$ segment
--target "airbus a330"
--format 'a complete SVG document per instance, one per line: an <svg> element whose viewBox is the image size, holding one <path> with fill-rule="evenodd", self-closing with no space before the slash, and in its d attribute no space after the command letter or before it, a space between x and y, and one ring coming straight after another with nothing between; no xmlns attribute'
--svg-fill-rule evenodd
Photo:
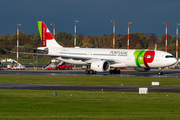
<svg viewBox="0 0 180 120"><path fill-rule="evenodd" d="M150 69L157 68L155 69L160 68L159 74L163 75L162 74L164 73L160 69L174 64L177 62L177 61L173 55L167 52L156 50L149 50L127 49L114 49L92 48L78 48L64 47L58 44L43 21L37 21L37 23L43 47L38 47L37 49L45 52L47 54L38 54L41 55L47 55L64 62L76 65L86 65L90 66L90 69L85 70L86 74L92 74L98 72L102 72L109 71L111 75L112 74L120 74L121 72L119 68L124 68L131 67L138 71L149 71ZM115 68L113 70L109 69L111 68Z"/></svg>

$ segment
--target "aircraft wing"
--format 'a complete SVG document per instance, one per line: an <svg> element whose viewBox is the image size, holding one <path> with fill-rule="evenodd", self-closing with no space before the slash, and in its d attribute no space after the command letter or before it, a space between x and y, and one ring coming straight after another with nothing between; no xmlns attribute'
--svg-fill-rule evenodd
<svg viewBox="0 0 180 120"><path fill-rule="evenodd" d="M47 54L33 53L22 52L18 52L20 54L36 55L41 55L55 57L60 57L64 59L68 59L79 60L86 62L87 61L91 61L104 60L110 62L110 64L113 63L117 62L117 61L110 59L102 59L98 58L86 57L75 56L67 55L63 55L51 54ZM3 49L8 52L17 54L17 52L7 50L8 49Z"/></svg>
<svg viewBox="0 0 180 120"><path fill-rule="evenodd" d="M64 55L60 55L58 56L64 59L68 59L79 60L86 62L85 61L91 60L94 61L101 60L105 60L109 62L117 62L115 60L109 59L102 59L98 58L86 57L73 56L69 56L68 54L68 56Z"/></svg>
<svg viewBox="0 0 180 120"><path fill-rule="evenodd" d="M22 52L18 52L19 54L23 54L34 55L42 55L56 57L61 57L58 55L54 55L46 54L34 53ZM3 49L8 52L17 54L18 53L17 52L6 50L8 49Z"/></svg>

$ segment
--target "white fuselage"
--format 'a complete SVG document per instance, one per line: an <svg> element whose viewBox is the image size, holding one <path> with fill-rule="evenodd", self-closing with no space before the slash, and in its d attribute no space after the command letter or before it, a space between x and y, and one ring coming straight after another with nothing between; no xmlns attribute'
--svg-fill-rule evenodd
<svg viewBox="0 0 180 120"><path fill-rule="evenodd" d="M126 67L145 67L156 68L169 66L175 63L176 63L176 59L174 58L172 54L162 51L147 50L121 49L111 49L91 48L70 48L62 47L58 47L56 48L49 48L49 52L48 54L52 55L56 54L57 55L64 56L62 57L56 57L56 59L58 59L64 62L72 64L81 65L91 64L94 61L101 60L105 60L110 61L110 66L113 67L117 68Z"/></svg>
<svg viewBox="0 0 180 120"><path fill-rule="evenodd" d="M42 51L47 55L60 60L67 63L78 65L90 65L91 69L92 70L86 70L86 73L92 73L108 71L111 73L113 72L114 74L118 73L119 75L120 71L115 68L131 67L136 68L136 70L143 71L139 69L144 69L145 72L151 68L159 68L168 66L172 65L176 63L176 59L174 58L172 54L166 52L153 50L139 50L131 49L133 50L125 49L111 49L91 48L70 48L62 47L62 46L58 44L43 21L37 21L38 29L39 29L40 37L41 38L43 47L42 47L37 48ZM110 70L110 67L115 67L114 71ZM45 54L40 54L43 55Z"/></svg>

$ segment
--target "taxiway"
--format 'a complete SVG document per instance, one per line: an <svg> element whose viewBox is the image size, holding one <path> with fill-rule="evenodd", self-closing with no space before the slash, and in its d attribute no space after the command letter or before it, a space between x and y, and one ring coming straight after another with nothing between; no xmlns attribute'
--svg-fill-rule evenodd
<svg viewBox="0 0 180 120"><path fill-rule="evenodd" d="M2 70L1 69L0 74L11 74L28 75L64 75L81 76L115 76L132 77L174 77L179 78L180 76L180 69L164 69L163 71L163 75L160 75L158 74L159 70L157 69L153 69L148 72L139 72L133 69L127 69L125 70L121 70L121 74L109 74L109 72L105 72L101 73L98 72L97 74L85 74L85 70Z"/></svg>
<svg viewBox="0 0 180 120"><path fill-rule="evenodd" d="M121 70L121 74L109 74L108 72L93 74L85 74L84 70L58 70L60 71L52 70L4 70L0 71L0 74L7 74L26 75L58 75L85 76L85 75L92 76L114 76L133 77L175 77L179 78L180 76L180 69L167 69L163 70L164 74L162 75L158 75L158 70L152 70L149 72L138 72L132 69L129 69L125 70ZM30 84L0 84L0 89L27 89L46 90L76 90L95 91L111 91L130 92L137 92L139 91L139 87L137 86L91 86L85 85L87 86L81 85L50 85ZM180 93L180 87L148 87L148 92L173 92Z"/></svg>
<svg viewBox="0 0 180 120"><path fill-rule="evenodd" d="M86 85L46 85L38 84L40 85L34 84L0 84L0 89L23 89L40 90L76 90L93 91L111 91L128 92L138 92L139 90L139 86L102 86ZM180 93L180 87L146 87L148 88L148 92L171 92Z"/></svg>

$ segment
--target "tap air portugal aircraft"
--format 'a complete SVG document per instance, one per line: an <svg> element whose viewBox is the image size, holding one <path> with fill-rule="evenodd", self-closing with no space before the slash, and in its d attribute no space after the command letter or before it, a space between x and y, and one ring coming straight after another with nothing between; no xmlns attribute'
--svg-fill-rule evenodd
<svg viewBox="0 0 180 120"><path fill-rule="evenodd" d="M63 47L56 42L56 41L43 21L37 21L37 23L43 47L38 47L39 50L43 50L46 51L46 54L54 58L67 63L78 65L89 65L91 69L92 70L88 70L84 71L88 74L88 73L92 74L98 72L102 72L109 71L112 75L112 73L116 74L120 74L120 70L116 69L118 68L133 67L135 70L140 71L149 71L151 67L152 68L160 68L160 70L159 74L162 74L161 68L169 66L174 64L177 62L173 55L169 53L163 51L153 50L145 50L125 49L112 49L92 48L75 48ZM114 70L110 70L110 68L115 68Z"/></svg>
<svg viewBox="0 0 180 120"><path fill-rule="evenodd" d="M177 62L173 55L169 53L162 51L154 50L150 50L120 49L113 49L93 48L76 48L64 47L58 44L43 21L37 21L37 23L43 47L38 47L37 49L45 52L47 54L36 54L39 55L46 55L67 63L78 65L86 65L90 66L91 69L86 70L85 73L88 74L94 74L97 72L102 72L109 71L111 75L112 74L120 74L121 71L117 68L121 68L132 67L138 71L149 71L151 67L152 68L160 68L160 70L159 74L163 74L161 70L161 68L163 68L174 64ZM114 68L114 70L110 70L110 68Z"/></svg>

